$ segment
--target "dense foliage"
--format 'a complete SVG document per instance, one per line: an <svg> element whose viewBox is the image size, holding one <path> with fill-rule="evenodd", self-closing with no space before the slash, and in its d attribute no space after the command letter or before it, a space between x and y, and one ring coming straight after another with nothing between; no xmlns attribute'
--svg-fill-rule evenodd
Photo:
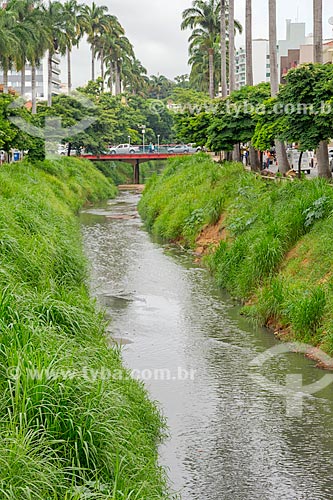
<svg viewBox="0 0 333 500"><path fill-rule="evenodd" d="M273 147L275 139L297 144L300 150L316 150L321 141L326 141L333 136L333 106L333 72L332 65L307 64L289 71L286 77L286 84L280 87L280 91L276 98L270 98L270 89L269 84L262 83L253 87L246 87L234 92L227 98L185 107L175 118L175 128L179 138L188 142L196 142L216 151L224 150L231 151L236 144L250 142L259 150L263 151Z"/></svg>

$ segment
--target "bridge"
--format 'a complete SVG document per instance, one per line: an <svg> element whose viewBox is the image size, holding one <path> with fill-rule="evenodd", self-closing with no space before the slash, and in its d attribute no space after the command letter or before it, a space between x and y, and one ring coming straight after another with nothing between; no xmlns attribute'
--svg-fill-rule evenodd
<svg viewBox="0 0 333 500"><path fill-rule="evenodd" d="M141 152L136 153L120 154L99 154L95 155L91 154L84 154L79 157L92 161L96 162L101 161L116 161L125 162L133 165L134 179L134 184L139 184L140 172L140 163L151 161L164 160L171 158L190 155L193 153L178 153L156 152L147 153Z"/></svg>

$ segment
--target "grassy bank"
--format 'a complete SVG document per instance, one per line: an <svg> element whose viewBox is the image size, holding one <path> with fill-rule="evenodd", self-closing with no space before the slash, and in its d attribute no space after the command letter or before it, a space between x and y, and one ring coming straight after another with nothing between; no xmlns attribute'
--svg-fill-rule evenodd
<svg viewBox="0 0 333 500"><path fill-rule="evenodd" d="M162 176L153 178L147 186L140 204L140 211L150 231L162 239L180 242L186 246L196 248L203 234L213 227L219 236L219 245L213 245L204 259L214 274L220 286L247 303L246 312L261 322L289 334L287 338L293 338L320 346L333 355L333 189L327 182L319 179L281 183L268 182L245 171L240 164L227 164L223 166L213 163L208 157L196 156L172 160Z"/></svg>
<svg viewBox="0 0 333 500"><path fill-rule="evenodd" d="M0 395L0 498L14 500L147 499L165 499L164 477L157 464L157 443L160 438L161 424L159 414L141 385L131 379L122 367L118 351L110 348L104 335L105 329L104 319L89 296L87 267L82 248L79 224L74 214L85 202L115 196L116 188L88 162L66 158L56 162L49 161L33 166L24 163L0 169Z"/></svg>

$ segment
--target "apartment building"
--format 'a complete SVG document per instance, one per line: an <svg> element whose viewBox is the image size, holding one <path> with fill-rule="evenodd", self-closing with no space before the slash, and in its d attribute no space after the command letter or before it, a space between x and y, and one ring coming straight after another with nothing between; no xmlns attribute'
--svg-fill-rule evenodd
<svg viewBox="0 0 333 500"><path fill-rule="evenodd" d="M37 99L42 100L47 99L48 87L48 56L46 55L42 60L40 65L36 69L36 85ZM60 77L61 73L60 66L60 58L58 54L54 54L52 61L52 95L57 95L61 93L61 81ZM21 73L14 70L8 72L8 86L15 90L19 95L21 92ZM24 97L31 98L32 85L31 76L31 66L26 64L25 73L25 84ZM0 83L3 83L3 72L0 68Z"/></svg>
<svg viewBox="0 0 333 500"><path fill-rule="evenodd" d="M267 39L255 39L252 41L253 63L253 73L254 85L264 82L269 82L270 78L270 66L269 47L269 43ZM236 75L236 88L239 89L246 85L246 50L242 47L236 51L236 63L235 67Z"/></svg>

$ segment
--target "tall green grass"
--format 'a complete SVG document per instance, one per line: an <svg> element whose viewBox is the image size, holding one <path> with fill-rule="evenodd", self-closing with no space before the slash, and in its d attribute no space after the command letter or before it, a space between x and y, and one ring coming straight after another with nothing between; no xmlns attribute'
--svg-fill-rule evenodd
<svg viewBox="0 0 333 500"><path fill-rule="evenodd" d="M48 161L34 165L26 163L3 167L0 171L0 499L25 500L134 499L161 499L167 497L164 474L157 464L157 446L163 431L160 415L141 384L131 379L122 365L118 351L109 347L105 334L105 322L89 295L87 267L82 248L79 223L74 215L85 202L115 196L116 188L88 162L67 158L60 161Z"/></svg>
<svg viewBox="0 0 333 500"><path fill-rule="evenodd" d="M216 164L205 155L196 156L172 160L162 176L154 178L148 183L139 207L148 229L159 238L174 241L181 241L183 245L194 248L196 239L205 226L216 222L223 213L223 221L228 237L204 260L216 277L218 284L243 301L251 300L252 305L246 308L247 312L264 323L276 322L289 330L297 338L320 345L333 354L333 295L333 279L330 274L333 263L333 187L326 181L321 179L276 183L266 181L244 170L240 164Z"/></svg>

